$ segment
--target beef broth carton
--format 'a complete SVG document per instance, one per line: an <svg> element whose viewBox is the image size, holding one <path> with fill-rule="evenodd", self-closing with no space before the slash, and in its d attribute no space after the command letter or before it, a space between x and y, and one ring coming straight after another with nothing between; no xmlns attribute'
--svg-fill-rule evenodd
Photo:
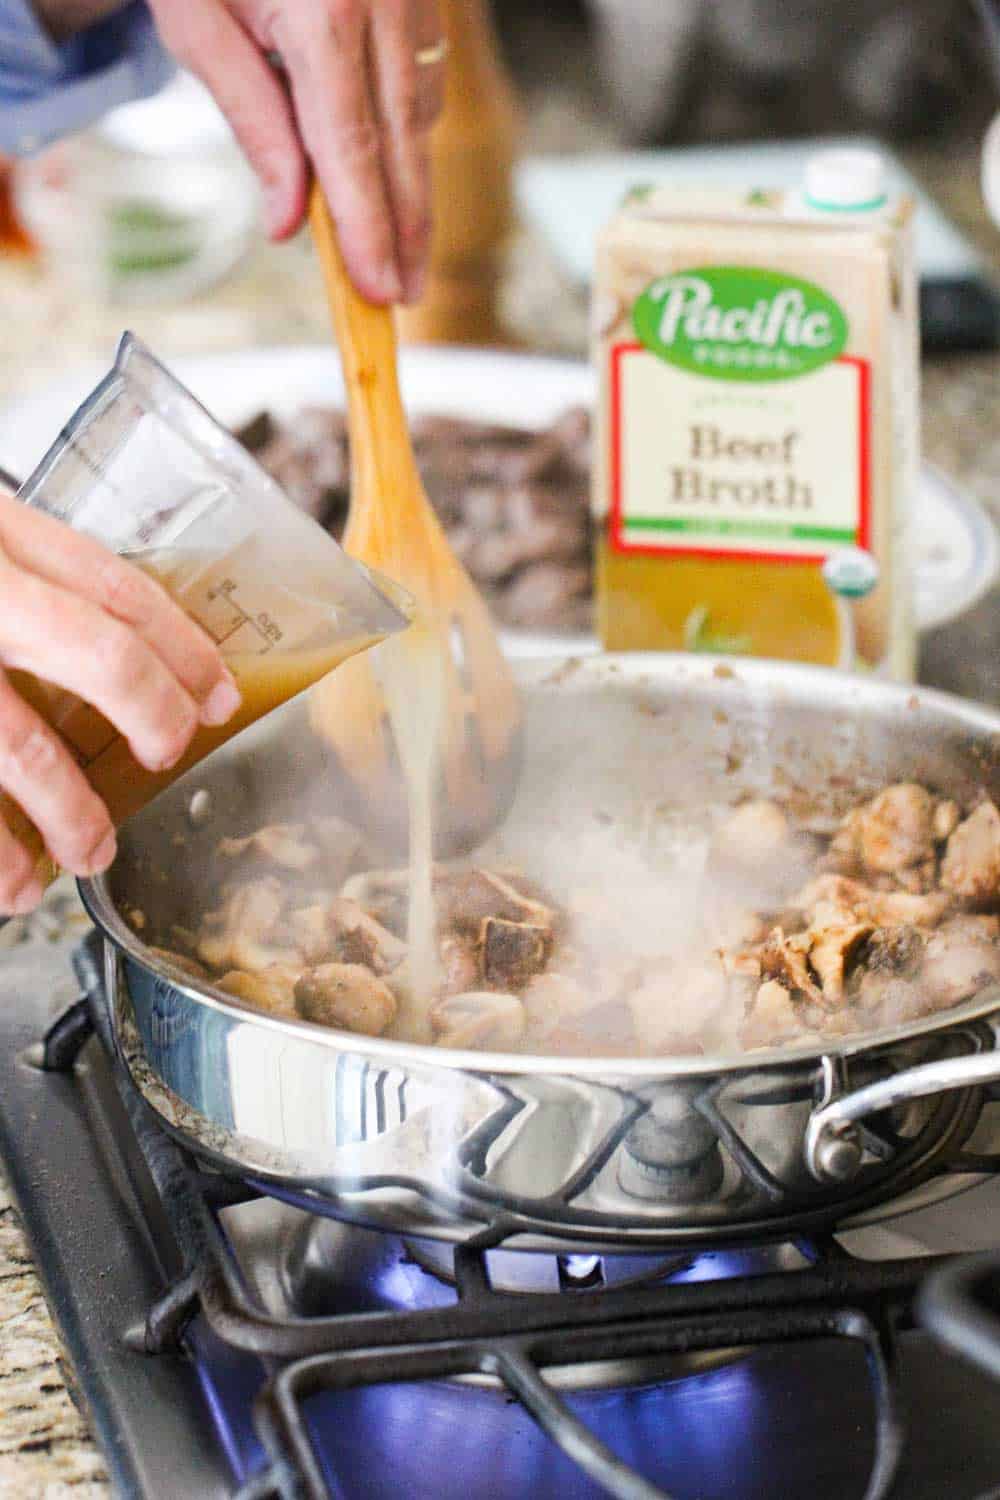
<svg viewBox="0 0 1000 1500"><path fill-rule="evenodd" d="M594 482L598 628L604 648L718 651L866 670L905 681L915 672L915 645L907 551L907 510L918 476L918 313L910 202L886 195L881 158L868 151L821 152L810 163L802 191L655 189L634 191L600 238L592 315L599 394Z"/></svg>

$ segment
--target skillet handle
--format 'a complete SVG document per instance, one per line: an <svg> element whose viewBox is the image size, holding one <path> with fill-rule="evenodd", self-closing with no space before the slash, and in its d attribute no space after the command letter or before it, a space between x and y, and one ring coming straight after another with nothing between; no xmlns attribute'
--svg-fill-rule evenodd
<svg viewBox="0 0 1000 1500"><path fill-rule="evenodd" d="M1000 1083L1000 1050L937 1061L908 1069L852 1092L830 1099L813 1111L806 1130L805 1157L810 1173L821 1183L844 1182L854 1175L860 1165L862 1149L856 1123L869 1115L902 1103L952 1090Z"/></svg>

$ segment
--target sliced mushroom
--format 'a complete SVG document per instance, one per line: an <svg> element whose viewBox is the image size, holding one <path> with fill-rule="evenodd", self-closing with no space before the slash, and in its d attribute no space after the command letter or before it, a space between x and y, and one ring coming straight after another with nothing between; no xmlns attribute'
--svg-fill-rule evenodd
<svg viewBox="0 0 1000 1500"><path fill-rule="evenodd" d="M486 992L470 992L441 999L431 1010L430 1020L437 1044L444 1047L492 1050L509 1050L517 1047L526 1032L526 1016L524 1006L516 996L490 991Z"/></svg>
<svg viewBox="0 0 1000 1500"><path fill-rule="evenodd" d="M396 1000L386 983L360 964L329 963L306 971L297 981L294 992L296 1006L300 1015L313 1022L370 1036L380 1035L395 1020Z"/></svg>
<svg viewBox="0 0 1000 1500"><path fill-rule="evenodd" d="M297 1014L295 1000L295 987L300 971L292 967L277 964L256 973L234 970L227 973L217 981L218 987L250 1004L271 1014L285 1018L294 1018Z"/></svg>

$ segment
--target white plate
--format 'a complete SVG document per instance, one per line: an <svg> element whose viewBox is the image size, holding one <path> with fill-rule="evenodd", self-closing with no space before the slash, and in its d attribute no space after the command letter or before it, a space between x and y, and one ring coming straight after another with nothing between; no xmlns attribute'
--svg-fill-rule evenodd
<svg viewBox="0 0 1000 1500"><path fill-rule="evenodd" d="M403 394L412 413L437 412L528 427L544 426L572 404L591 404L593 373L584 363L533 356L471 349L404 349L401 359ZM957 490L938 472L925 465L910 521L915 563L915 598L918 629L925 630L944 624L966 611L987 592L996 579L1000 557L995 527L978 502ZM309 347L261 349L172 360L175 372L222 422L237 425L264 408L289 417L305 404L342 403L343 387L338 358L331 349ZM82 367L53 387L0 408L0 465L23 477L33 469L68 418L106 371L97 364ZM595 649L592 637L522 635L510 640L520 655Z"/></svg>

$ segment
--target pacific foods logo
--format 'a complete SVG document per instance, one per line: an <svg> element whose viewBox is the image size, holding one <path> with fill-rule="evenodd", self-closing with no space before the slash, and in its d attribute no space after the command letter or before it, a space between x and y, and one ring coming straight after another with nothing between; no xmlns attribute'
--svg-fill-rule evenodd
<svg viewBox="0 0 1000 1500"><path fill-rule="evenodd" d="M814 284L778 272L742 267L696 268L658 279L649 285L633 305L633 323L640 341L661 359L673 365L711 378L740 381L774 381L799 377L830 362L845 348L849 324L839 304Z"/></svg>

